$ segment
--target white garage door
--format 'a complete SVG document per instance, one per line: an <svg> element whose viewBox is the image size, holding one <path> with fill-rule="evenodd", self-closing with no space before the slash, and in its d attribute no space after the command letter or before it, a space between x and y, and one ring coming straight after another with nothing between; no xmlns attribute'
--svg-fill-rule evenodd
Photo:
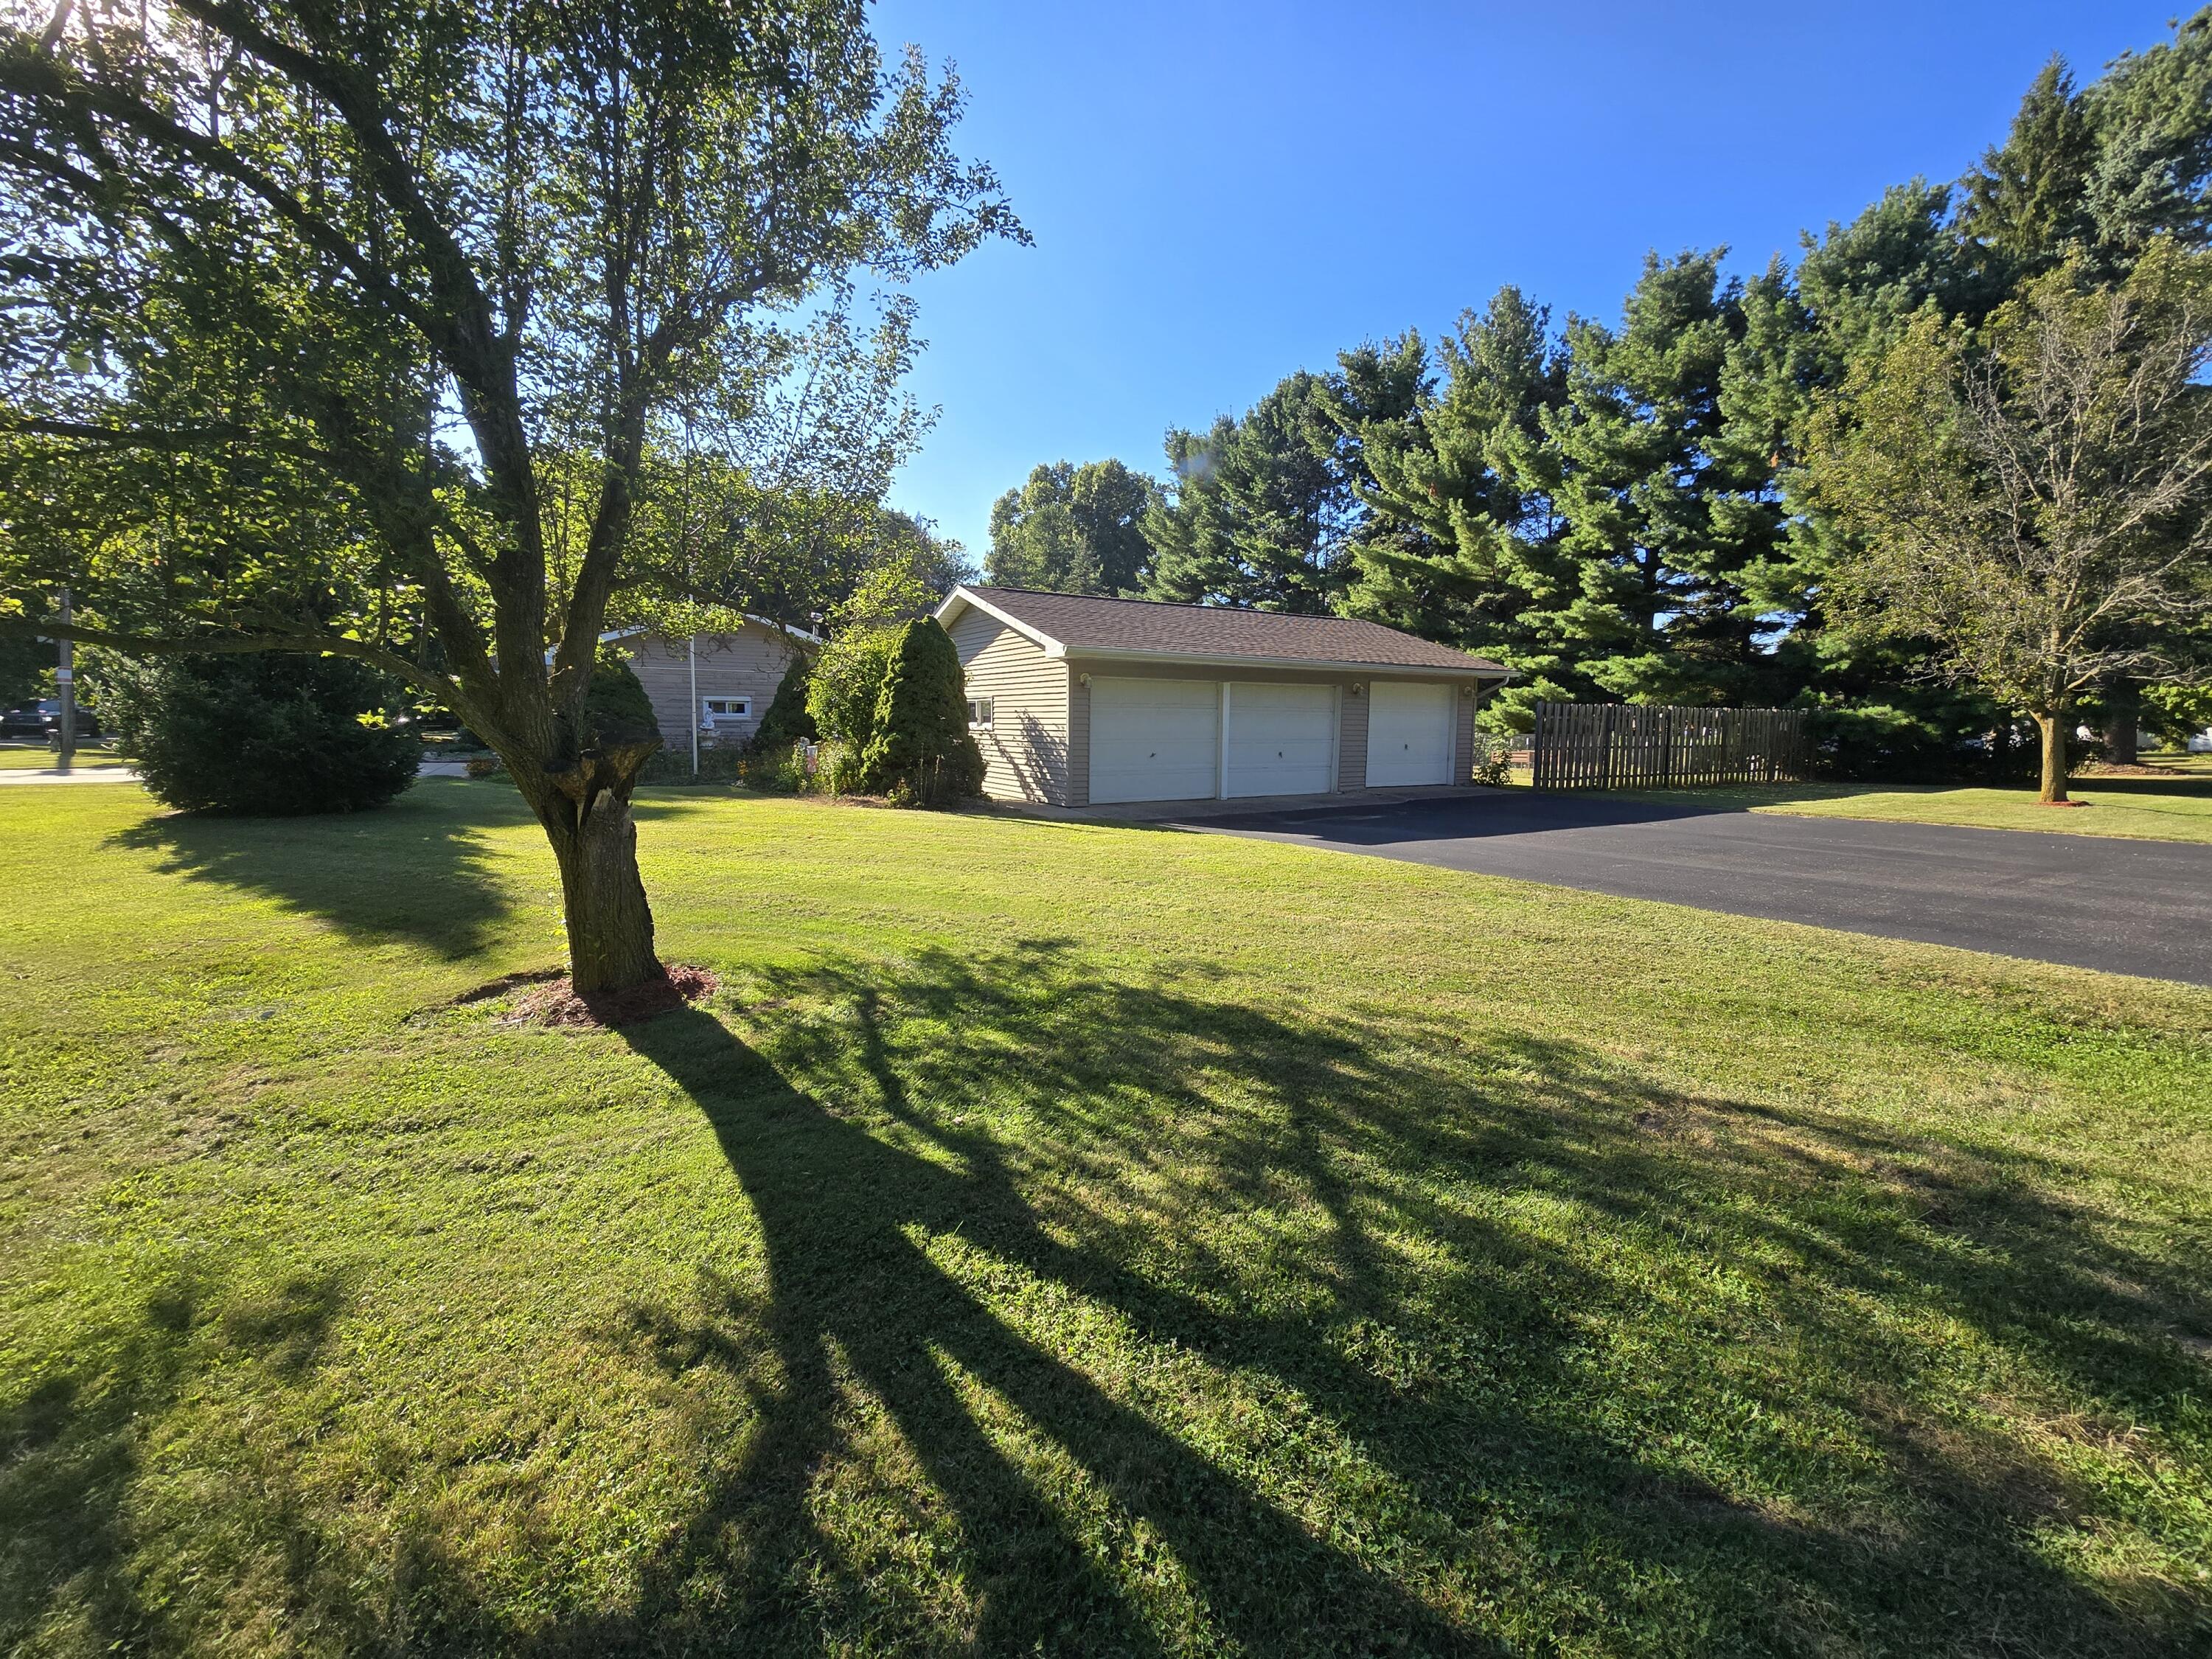
<svg viewBox="0 0 2212 1659"><path fill-rule="evenodd" d="M1323 793L1334 788L1335 712L1335 690L1328 685L1276 684L1234 682L1228 686L1227 787L1224 793L1231 797Z"/></svg>
<svg viewBox="0 0 2212 1659"><path fill-rule="evenodd" d="M1379 682L1370 683L1366 781L1370 787L1435 784L1450 782L1455 708L1452 685Z"/></svg>
<svg viewBox="0 0 2212 1659"><path fill-rule="evenodd" d="M1098 678L1092 684L1090 800L1099 803L1212 798L1215 794L1218 747L1219 691L1217 682Z"/></svg>

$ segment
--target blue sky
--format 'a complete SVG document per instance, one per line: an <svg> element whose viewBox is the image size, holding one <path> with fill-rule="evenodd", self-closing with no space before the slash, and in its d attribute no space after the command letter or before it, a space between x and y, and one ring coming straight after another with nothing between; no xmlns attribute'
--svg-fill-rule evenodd
<svg viewBox="0 0 2212 1659"><path fill-rule="evenodd" d="M1295 368L1326 368L1340 347L1417 326L1431 337L1508 281L1554 309L1613 317L1645 252L1726 245L1739 270L1796 251L1799 230L1851 216L1890 182L1957 176L2002 134L2028 80L2055 51L2087 80L2112 56L2163 40L2177 1L1942 0L1769 3L1207 3L886 0L875 13L878 38L955 61L970 96L961 145L994 163L1036 244L992 247L916 285L927 347L910 385L939 422L891 495L983 557L990 502L1039 461L1115 456L1158 474L1163 431L1241 410Z"/></svg>

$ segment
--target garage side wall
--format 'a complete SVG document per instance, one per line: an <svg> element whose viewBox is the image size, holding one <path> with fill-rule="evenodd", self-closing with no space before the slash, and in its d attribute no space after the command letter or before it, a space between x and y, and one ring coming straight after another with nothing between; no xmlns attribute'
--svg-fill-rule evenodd
<svg viewBox="0 0 2212 1659"><path fill-rule="evenodd" d="M1452 783L1462 785L1470 781L1473 771L1476 714L1480 699L1479 689L1474 696L1455 690L1455 737Z"/></svg>
<svg viewBox="0 0 2212 1659"><path fill-rule="evenodd" d="M1070 678L1066 660L1048 656L1040 646L981 611L969 607L956 618L950 631L964 670L969 697L989 697L994 705L992 727L975 733L986 761L985 792L989 797L1070 805Z"/></svg>

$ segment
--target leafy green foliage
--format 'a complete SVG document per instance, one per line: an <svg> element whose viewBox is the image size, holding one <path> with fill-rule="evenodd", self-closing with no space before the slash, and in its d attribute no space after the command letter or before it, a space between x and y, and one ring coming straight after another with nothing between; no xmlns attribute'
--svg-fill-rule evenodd
<svg viewBox="0 0 2212 1659"><path fill-rule="evenodd" d="M1135 592L1144 585L1152 556L1142 529L1146 517L1160 501L1160 491L1154 482L1111 459L1076 466L1064 461L1035 468L1024 486L1000 497L991 512L991 544L985 576L997 585L1050 591L1113 595Z"/></svg>
<svg viewBox="0 0 2212 1659"><path fill-rule="evenodd" d="M807 614L890 530L880 501L927 421L901 385L917 349L908 280L1020 230L990 169L953 151L962 93L914 50L886 64L859 4L789 0L640 7L623 1L438 0L404 9L242 3L171 8L67 7L0 21L1 368L15 402L0 431L0 633L39 631L13 596L67 586L78 598L84 641L127 650L227 647L346 654L410 681L491 744L540 821L562 877L571 961L580 989L617 988L659 974L627 802L648 746L594 742L587 706L598 642L612 614L685 632L696 606Z"/></svg>
<svg viewBox="0 0 2212 1659"><path fill-rule="evenodd" d="M110 669L105 707L151 793L170 805L185 811L258 817L355 811L385 805L413 783L422 747L410 732L387 723L385 714L404 699L401 687L368 665L350 659L269 653L243 653L119 661Z"/></svg>
<svg viewBox="0 0 2212 1659"><path fill-rule="evenodd" d="M45 695L44 688L57 660L54 647L27 638L0 638L0 708L14 708Z"/></svg>
<svg viewBox="0 0 2212 1659"><path fill-rule="evenodd" d="M905 805L951 805L981 793L985 762L968 726L963 672L951 637L933 617L913 621L897 633L888 655L878 703L867 737L860 747L860 787Z"/></svg>
<svg viewBox="0 0 2212 1659"><path fill-rule="evenodd" d="M899 628L880 625L851 627L835 635L823 649L807 683L806 708L823 742L836 745L840 754L856 762L872 738L883 689L902 631ZM853 776L840 775L832 787L858 787Z"/></svg>

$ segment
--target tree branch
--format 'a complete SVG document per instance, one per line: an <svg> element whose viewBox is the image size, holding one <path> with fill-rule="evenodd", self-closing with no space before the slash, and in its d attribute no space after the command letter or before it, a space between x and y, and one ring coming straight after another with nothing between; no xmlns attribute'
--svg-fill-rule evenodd
<svg viewBox="0 0 2212 1659"><path fill-rule="evenodd" d="M0 616L0 638L33 641L62 640L112 649L131 655L246 654L268 651L348 657L365 661L439 695L442 702L459 690L450 678L422 667L398 653L370 642L337 635L247 633L191 635L143 635L77 624Z"/></svg>

